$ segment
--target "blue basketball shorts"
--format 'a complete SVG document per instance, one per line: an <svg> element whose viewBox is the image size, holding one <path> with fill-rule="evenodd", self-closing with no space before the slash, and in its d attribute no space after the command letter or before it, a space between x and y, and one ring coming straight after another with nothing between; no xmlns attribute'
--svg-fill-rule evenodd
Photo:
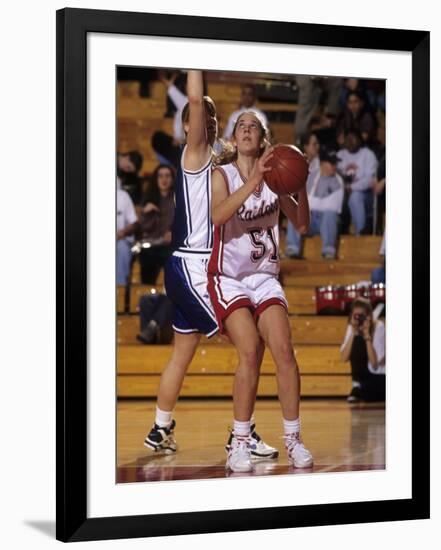
<svg viewBox="0 0 441 550"><path fill-rule="evenodd" d="M207 266L208 260L204 257L193 257L172 255L167 261L164 271L164 278L166 293L174 305L173 328L176 332L183 334L197 332L204 334L209 338L218 332L218 327L207 289Z"/></svg>

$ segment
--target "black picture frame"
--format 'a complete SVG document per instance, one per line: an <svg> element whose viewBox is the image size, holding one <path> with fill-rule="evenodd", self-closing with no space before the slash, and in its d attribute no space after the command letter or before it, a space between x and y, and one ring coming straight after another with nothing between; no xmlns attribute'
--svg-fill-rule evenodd
<svg viewBox="0 0 441 550"><path fill-rule="evenodd" d="M56 538L62 541L77 541L311 526L429 518L429 143L429 32L246 20L78 9L64 9L57 12L57 379L57 473ZM418 429L418 437L412 440L412 495L410 499L282 507L218 511L96 518L87 518L87 219L87 188L86 37L90 32L126 35L144 35L335 47L402 51L412 53L412 414L412 427Z"/></svg>

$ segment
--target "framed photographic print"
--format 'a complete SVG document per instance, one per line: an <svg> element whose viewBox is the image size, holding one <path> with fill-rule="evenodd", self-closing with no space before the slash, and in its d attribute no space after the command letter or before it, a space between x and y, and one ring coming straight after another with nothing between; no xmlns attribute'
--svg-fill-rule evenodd
<svg viewBox="0 0 441 550"><path fill-rule="evenodd" d="M57 11L57 537L62 542L429 518L429 37L428 32L72 9ZM243 394L238 382L245 343L227 317L243 309L267 349L252 356L260 380L250 421L232 420ZM225 219L214 208L254 181L258 164L260 181ZM240 284L264 275L258 282L226 298L223 275ZM235 466L231 457L236 445L245 451L245 468ZM291 348L290 337L296 353L287 353L288 376L277 350ZM248 271L226 276L224 260L236 269L246 264ZM302 182L288 194L279 186L290 185L295 175ZM226 236L233 218L243 233ZM225 181L229 191L219 203L219 181ZM303 443L296 422L299 393ZM274 177L264 173L262 158L273 167ZM225 321L230 340L216 334ZM292 381L298 367L302 389ZM211 151L205 162L194 152ZM307 211L308 221L302 230L300 221ZM280 345L285 327L287 346ZM271 293L262 297L269 280Z"/></svg>

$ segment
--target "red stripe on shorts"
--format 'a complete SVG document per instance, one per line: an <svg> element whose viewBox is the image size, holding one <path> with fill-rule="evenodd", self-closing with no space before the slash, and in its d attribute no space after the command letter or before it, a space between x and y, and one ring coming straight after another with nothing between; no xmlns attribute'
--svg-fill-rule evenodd
<svg viewBox="0 0 441 550"><path fill-rule="evenodd" d="M233 311L242 307L246 307L252 310L254 309L250 300L246 297L241 297L233 303L231 303L225 307L219 300L218 294L218 290L223 300L222 292L219 281L218 275L208 274L208 279L207 288L219 328L220 334L225 334L224 321ZM227 304L226 299L225 302Z"/></svg>
<svg viewBox="0 0 441 550"><path fill-rule="evenodd" d="M278 298L269 298L258 305L254 312L254 316L256 319L269 307L273 305L280 305L284 307L287 312L287 305L282 299Z"/></svg>

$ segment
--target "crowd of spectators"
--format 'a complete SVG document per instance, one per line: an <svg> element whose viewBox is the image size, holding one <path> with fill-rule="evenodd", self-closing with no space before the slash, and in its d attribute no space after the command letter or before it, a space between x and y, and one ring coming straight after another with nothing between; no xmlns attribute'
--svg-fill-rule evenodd
<svg viewBox="0 0 441 550"><path fill-rule="evenodd" d="M295 124L296 143L307 156L310 164L310 171L307 183L308 196L311 207L311 226L309 234L320 234L322 238L322 256L333 260L336 256L336 243L340 234L382 234L384 230L385 198L385 155L384 136L376 114L385 110L384 85L379 81L363 81L355 78L339 79L334 77L322 78L301 76L296 78L299 89L299 101ZM288 223L285 254L292 258L302 258L302 241ZM323 104L322 114L317 115L319 103Z"/></svg>
<svg viewBox="0 0 441 550"><path fill-rule="evenodd" d="M327 259L337 259L338 241L340 234L382 234L384 230L385 194L385 153L384 140L379 139L377 112L385 110L384 88L380 81L365 81L353 78L297 76L298 102L294 130L295 142L307 156L310 167L307 188L311 211L311 223L307 236L320 234L322 242L322 256ZM180 152L185 139L181 121L182 110L187 101L185 80L179 72L157 71L157 78L164 86L167 93L166 116L173 117L173 135L157 129L153 134L151 143L159 164L150 177L140 177L144 157L137 151L119 153L117 158L118 204L117 241L117 284L126 284L136 252L141 266L141 283L155 284L160 270L171 251L171 227L174 214L173 187L175 174L179 167ZM256 107L256 92L254 86L248 83L242 86L239 107L230 114L223 129L222 138L228 141L235 120L245 110L254 109L268 125L268 119L264 111ZM288 258L302 259L303 238L288 222L285 253Z"/></svg>
<svg viewBox="0 0 441 550"><path fill-rule="evenodd" d="M158 164L151 177L142 179L133 165L129 163L126 159L133 155L140 159L142 165L142 156L136 152L126 154L118 154L117 183L117 233L116 258L117 274L116 281L118 285L127 285L130 281L130 275L133 262L138 257L141 270L141 283L154 285L162 268L171 252L171 228L173 223L175 207L174 198L174 188L175 172L173 167L168 164ZM126 178L121 177L127 174Z"/></svg>

